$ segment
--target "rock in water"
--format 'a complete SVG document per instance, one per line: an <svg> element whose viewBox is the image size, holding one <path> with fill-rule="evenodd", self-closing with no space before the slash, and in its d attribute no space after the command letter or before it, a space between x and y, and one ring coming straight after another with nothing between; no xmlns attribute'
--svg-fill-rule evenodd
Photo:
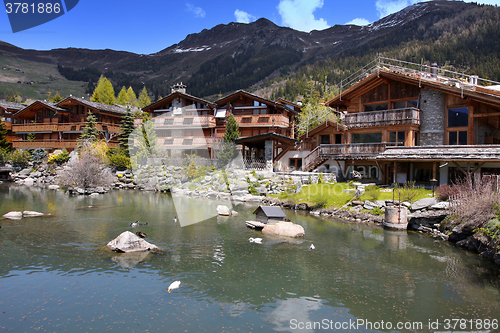
<svg viewBox="0 0 500 333"><path fill-rule="evenodd" d="M222 205L218 205L216 209L218 215L229 216L231 215L231 212L227 206Z"/></svg>
<svg viewBox="0 0 500 333"><path fill-rule="evenodd" d="M31 211L23 211L23 213L22 213L24 217L33 217L44 216L45 214L39 212Z"/></svg>
<svg viewBox="0 0 500 333"><path fill-rule="evenodd" d="M302 226L295 224L291 222L283 222L281 221L275 224L266 224L262 230L264 234L284 236L296 238L294 237L302 237L306 234Z"/></svg>
<svg viewBox="0 0 500 333"><path fill-rule="evenodd" d="M129 252L154 251L160 249L155 245L151 244L139 237L133 233L128 231L125 231L116 238L108 243L107 246L111 248L111 249L115 251L128 253Z"/></svg>

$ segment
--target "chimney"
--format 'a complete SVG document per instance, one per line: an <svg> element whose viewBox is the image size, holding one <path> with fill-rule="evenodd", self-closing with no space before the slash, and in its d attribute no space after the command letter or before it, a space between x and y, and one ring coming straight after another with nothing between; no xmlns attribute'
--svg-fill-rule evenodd
<svg viewBox="0 0 500 333"><path fill-rule="evenodd" d="M183 85L182 82L180 83L178 83L172 86L171 87L171 93L178 92L182 93L186 93L186 85Z"/></svg>
<svg viewBox="0 0 500 333"><path fill-rule="evenodd" d="M470 83L474 85L477 85L478 84L478 80L479 76L477 75L473 75L471 76L470 77Z"/></svg>
<svg viewBox="0 0 500 333"><path fill-rule="evenodd" d="M435 62L431 64L431 77L433 78L437 78L438 69L437 64L437 62L436 64Z"/></svg>

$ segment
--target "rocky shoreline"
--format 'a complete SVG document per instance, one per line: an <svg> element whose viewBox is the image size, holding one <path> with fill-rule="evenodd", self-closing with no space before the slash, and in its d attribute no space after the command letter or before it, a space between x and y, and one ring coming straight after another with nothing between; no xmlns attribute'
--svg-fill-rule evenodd
<svg viewBox="0 0 500 333"><path fill-rule="evenodd" d="M387 206L400 204L391 200L370 202L352 201L350 205L340 209L334 208L314 208L305 203L294 203L289 200L285 201L267 196L285 191L292 192L299 192L304 183L318 183L318 176L309 177L286 175L279 175L264 171L254 171L230 170L226 171L207 169L201 174L196 177L187 178L185 168L174 166L147 166L133 171L116 171L112 187L80 188L68 188L67 193L77 195L96 195L106 193L113 189L169 192L184 196L203 197L211 199L223 199L267 205L277 205L287 209L309 211L309 213L316 216L337 218L352 222L382 224L384 219L383 215L369 214L370 210L377 207L383 210ZM470 231L465 231L455 227L452 231L442 227L441 223L447 218L449 214L447 202L438 202L433 198L426 198L412 204L405 202L400 203L409 209L408 222L408 230L430 234L434 238L453 242L461 247L478 253L500 265L500 255L483 240ZM57 183L59 175L67 166L52 167L42 166L35 169L31 167L12 174L11 180L20 185L45 187L53 190L60 189ZM329 178L325 181L337 181Z"/></svg>

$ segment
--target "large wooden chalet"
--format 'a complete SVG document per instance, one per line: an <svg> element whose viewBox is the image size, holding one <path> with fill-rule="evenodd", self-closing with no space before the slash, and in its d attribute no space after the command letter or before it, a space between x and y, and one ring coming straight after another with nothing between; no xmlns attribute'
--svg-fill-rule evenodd
<svg viewBox="0 0 500 333"><path fill-rule="evenodd" d="M338 121L329 120L302 136L304 156L302 166L305 171L324 171L337 172L341 178L352 179L354 175L361 175L363 179L385 183L414 181L425 183L446 183L453 180L455 176L469 173L494 174L500 173L500 126L500 98L499 83L482 81L476 76L467 76L441 70L436 65L429 67L394 64L388 59L383 59L360 80L327 101L325 105L333 109Z"/></svg>
<svg viewBox="0 0 500 333"><path fill-rule="evenodd" d="M292 103L274 102L242 90L236 92L220 99L213 103L186 93L186 87L180 83L172 87L171 94L143 108L143 112L147 112L153 117L157 134L159 146L163 148L168 156L180 156L187 153L209 158L216 158L216 148L220 146L226 129L227 120L232 113L238 123L241 136L237 143L241 145L243 155L247 158L259 158L271 160L276 158L282 150L289 146L294 146L294 121L298 106Z"/></svg>
<svg viewBox="0 0 500 333"><path fill-rule="evenodd" d="M92 102L84 99L72 97L69 97L57 103L53 103L44 101L36 101L20 110L13 115L12 132L17 138L13 143L13 148L20 149L29 149L42 148L52 151L58 149L66 149L70 151L75 149L77 145L77 140L81 133L87 119L89 112L95 115L97 119L97 128L102 138L107 140L109 146L113 148L117 146L117 136L122 117L126 113L125 109L118 106Z"/></svg>
<svg viewBox="0 0 500 333"><path fill-rule="evenodd" d="M6 100L0 100L0 121L4 122L4 127L7 131L7 141L11 143L14 141L18 140L18 137L12 134L13 115L27 106L19 103L4 101Z"/></svg>

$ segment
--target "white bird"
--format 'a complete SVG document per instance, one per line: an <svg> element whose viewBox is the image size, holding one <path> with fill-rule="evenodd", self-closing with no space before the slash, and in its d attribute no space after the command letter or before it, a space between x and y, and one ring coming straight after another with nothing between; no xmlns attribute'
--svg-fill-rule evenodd
<svg viewBox="0 0 500 333"><path fill-rule="evenodd" d="M133 227L137 227L138 225L138 221L136 221L129 224L131 225L129 226Z"/></svg>
<svg viewBox="0 0 500 333"><path fill-rule="evenodd" d="M262 244L262 238L251 238L253 237L249 238L249 240L252 244L252 242L260 244Z"/></svg>
<svg viewBox="0 0 500 333"><path fill-rule="evenodd" d="M315 248L314 244L311 244L309 248L312 250L316 249Z"/></svg>
<svg viewBox="0 0 500 333"><path fill-rule="evenodd" d="M168 288L168 292L172 291L171 290L179 288L179 287L181 283L181 281L174 281L173 284L172 282Z"/></svg>
<svg viewBox="0 0 500 333"><path fill-rule="evenodd" d="M176 222L178 221L176 215L173 220L174 223L178 223Z"/></svg>

